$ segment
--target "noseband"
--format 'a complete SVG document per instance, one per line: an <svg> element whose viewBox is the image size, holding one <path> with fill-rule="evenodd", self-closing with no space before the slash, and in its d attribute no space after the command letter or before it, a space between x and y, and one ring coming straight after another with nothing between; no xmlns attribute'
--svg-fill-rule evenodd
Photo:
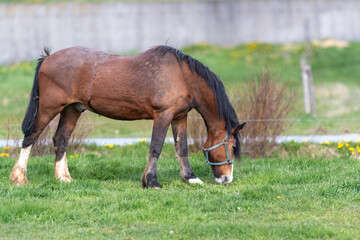
<svg viewBox="0 0 360 240"><path fill-rule="evenodd" d="M203 149L205 153L206 159L206 164L209 165L216 166L228 164L233 164L233 162L230 158L228 151L227 145L228 133L226 133L226 137L225 138L222 142L211 147L206 149L204 147ZM226 161L220 162L210 162L209 160L209 156L208 156L210 151L215 149L221 146L223 145L225 146L225 150L227 158Z"/></svg>

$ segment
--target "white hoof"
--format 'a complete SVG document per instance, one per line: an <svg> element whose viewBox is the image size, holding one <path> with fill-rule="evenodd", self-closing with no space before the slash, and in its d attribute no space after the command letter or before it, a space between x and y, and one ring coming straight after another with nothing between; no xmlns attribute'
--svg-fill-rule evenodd
<svg viewBox="0 0 360 240"><path fill-rule="evenodd" d="M189 178L188 183L193 184L203 184L203 182L198 178L192 178L194 179L190 179Z"/></svg>

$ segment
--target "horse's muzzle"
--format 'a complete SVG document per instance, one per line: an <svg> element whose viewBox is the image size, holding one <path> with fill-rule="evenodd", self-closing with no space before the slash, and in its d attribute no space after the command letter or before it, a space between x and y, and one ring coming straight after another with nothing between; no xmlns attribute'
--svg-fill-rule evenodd
<svg viewBox="0 0 360 240"><path fill-rule="evenodd" d="M232 176L222 176L219 178L215 178L215 181L220 184L229 184L231 183L233 179Z"/></svg>

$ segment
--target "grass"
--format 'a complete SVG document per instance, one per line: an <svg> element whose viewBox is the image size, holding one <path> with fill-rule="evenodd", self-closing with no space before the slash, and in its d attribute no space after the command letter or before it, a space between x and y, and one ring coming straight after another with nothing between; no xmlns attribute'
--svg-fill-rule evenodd
<svg viewBox="0 0 360 240"><path fill-rule="evenodd" d="M165 144L158 166L159 181L163 186L163 190L141 189L140 177L145 167L149 143L139 143L131 146L110 148L87 146L85 152L69 160L69 168L75 183L63 184L53 179L53 156L33 157L29 160L28 173L29 185L19 187L11 185L7 177L15 161L9 157L0 158L0 239L163 239L278 239L282 238L297 239L356 239L360 234L360 215L359 211L360 205L359 161L346 156L313 158L309 156L261 159L253 160L245 158L242 163L235 163L234 182L229 186L216 185L210 169L204 165L204 156L194 154L190 159L191 164L198 177L204 181L204 185L188 185L180 180L179 167L172 144ZM286 149L298 148L297 144L291 144Z"/></svg>
<svg viewBox="0 0 360 240"><path fill-rule="evenodd" d="M222 47L206 44L201 44L185 47L183 51L200 60L214 72L219 75L226 84L229 91L235 86L241 86L255 74L267 67L275 72L297 92L299 97L292 118L299 118L306 121L294 124L287 134L314 134L319 129L327 133L336 133L359 132L359 126L358 121L326 121L308 122L313 117L303 114L301 81L300 72L300 57L304 50L304 45L300 44L274 45L257 42L230 47ZM334 47L324 48L313 46L312 69L314 78L317 109L319 118L358 118L360 111L359 103L360 77L360 43L352 43L347 47L340 49ZM32 86L35 62L26 62L8 66L0 66L1 77L0 81L1 85L0 104L0 138L6 138L8 131L4 125L21 123L28 101L28 97ZM122 122L110 120L93 114L89 114L97 124L94 130L90 133L90 137L150 137L152 122L148 121ZM233 96L241 97L234 92ZM15 125L13 129L20 127Z"/></svg>

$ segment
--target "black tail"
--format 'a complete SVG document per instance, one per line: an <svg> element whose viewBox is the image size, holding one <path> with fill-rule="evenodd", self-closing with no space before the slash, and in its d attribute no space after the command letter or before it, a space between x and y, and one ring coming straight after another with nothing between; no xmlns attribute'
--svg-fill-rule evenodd
<svg viewBox="0 0 360 240"><path fill-rule="evenodd" d="M31 92L29 104L23 121L22 124L22 130L26 138L26 136L28 136L33 133L35 125L36 118L38 110L39 100L38 75L39 71L39 70L42 64L46 57L50 55L50 51L48 48L44 48L44 53L38 60L38 61L35 73L33 87Z"/></svg>

